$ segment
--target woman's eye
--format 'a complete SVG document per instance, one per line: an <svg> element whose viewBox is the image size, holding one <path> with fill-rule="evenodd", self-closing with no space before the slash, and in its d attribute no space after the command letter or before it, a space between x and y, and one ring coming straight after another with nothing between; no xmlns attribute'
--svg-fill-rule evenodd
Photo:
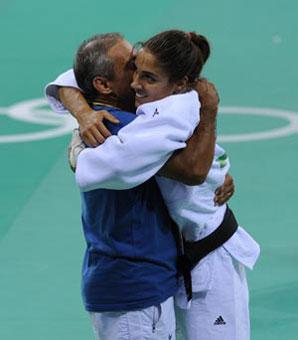
<svg viewBox="0 0 298 340"><path fill-rule="evenodd" d="M147 75L145 77L147 81L152 83L155 82L155 78L153 76Z"/></svg>

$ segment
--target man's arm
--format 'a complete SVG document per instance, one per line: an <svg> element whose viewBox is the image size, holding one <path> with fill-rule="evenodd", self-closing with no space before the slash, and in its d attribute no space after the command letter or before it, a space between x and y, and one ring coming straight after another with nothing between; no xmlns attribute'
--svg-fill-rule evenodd
<svg viewBox="0 0 298 340"><path fill-rule="evenodd" d="M60 99L64 106L77 120L80 127L80 133L83 140L87 145L94 147L98 145L103 143L107 137L111 136L111 134L102 121L107 120L116 124L120 121L107 111L94 111L89 105L80 90L70 87L60 87L58 91Z"/></svg>
<svg viewBox="0 0 298 340"><path fill-rule="evenodd" d="M54 112L61 113L68 113L67 109L66 108L61 101L59 97L59 90L60 86L68 87L78 89L76 90L80 91L80 89L76 81L73 70L71 69L59 75L53 82L49 83L45 86L44 93L45 96L48 102L48 103Z"/></svg>
<svg viewBox="0 0 298 340"><path fill-rule="evenodd" d="M73 70L70 69L57 77L54 82L47 84L45 88L45 95L51 108L58 113L65 113L70 112L77 120L80 126L80 131L83 139L86 144L93 147L98 145L104 141L106 137L110 136L110 132L106 128L103 122L104 119L117 124L119 121L111 114L105 111L93 111L82 94L80 89L76 81Z"/></svg>
<svg viewBox="0 0 298 340"><path fill-rule="evenodd" d="M208 173L211 166L214 154L216 135L216 119L219 99L214 85L205 80L198 81L197 88L201 104L200 117L201 117L199 125L192 136L187 142L187 147L181 150L176 151L159 172L158 174L184 183L188 185L197 185L203 183Z"/></svg>

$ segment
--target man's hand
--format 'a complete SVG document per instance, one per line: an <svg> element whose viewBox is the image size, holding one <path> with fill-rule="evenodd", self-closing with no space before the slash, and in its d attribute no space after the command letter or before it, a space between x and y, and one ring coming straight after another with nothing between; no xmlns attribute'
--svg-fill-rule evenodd
<svg viewBox="0 0 298 340"><path fill-rule="evenodd" d="M68 147L68 159L69 165L72 171L75 172L77 163L77 159L81 151L85 149L86 147L80 136L79 129L74 129L72 134L72 138Z"/></svg>
<svg viewBox="0 0 298 340"><path fill-rule="evenodd" d="M60 99L65 107L77 120L79 124L81 136L84 142L89 146L94 147L98 145L103 143L105 139L111 135L105 126L103 122L104 119L116 124L120 121L107 111L94 111L89 105L83 95L78 89L69 87L61 87L59 90L59 95Z"/></svg>
<svg viewBox="0 0 298 340"><path fill-rule="evenodd" d="M82 113L76 116L80 127L80 133L83 140L88 146L95 147L104 142L107 137L111 136L111 134L105 125L103 121L107 120L113 123L118 124L120 121L107 111L102 110L100 111L89 110L88 112Z"/></svg>
<svg viewBox="0 0 298 340"><path fill-rule="evenodd" d="M233 179L231 175L227 174L224 181L223 185L216 189L214 201L215 205L222 205L228 201L231 198L235 191L235 187Z"/></svg>

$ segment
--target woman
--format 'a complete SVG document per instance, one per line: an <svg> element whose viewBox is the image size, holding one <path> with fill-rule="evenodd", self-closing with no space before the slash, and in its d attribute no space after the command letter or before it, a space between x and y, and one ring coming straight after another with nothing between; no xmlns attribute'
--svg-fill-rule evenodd
<svg viewBox="0 0 298 340"><path fill-rule="evenodd" d="M203 258L192 270L192 284L193 296L191 302L187 304L187 298L184 286L181 281L181 287L176 297L178 327L182 330L184 337L189 340L200 339L243 340L249 339L248 290L244 266L252 269L259 254L259 245L239 226L234 234L226 242ZM206 38L193 32L189 33L175 30L171 30L156 35L144 43L136 58L136 70L132 87L136 93L137 115L150 113L154 109L157 114L164 114L168 107L173 113L172 120L169 120L169 125L175 125L179 115L184 115L185 119L192 120L193 128L192 133L199 118L189 114L192 103L186 103L184 112L173 110L169 103L181 103L181 94L189 92L194 88L203 66L210 54L209 44ZM189 241L199 241L211 234L221 226L227 217L228 209L226 205L220 206L214 206L214 193L216 188L222 184L229 167L229 161L225 152L220 146L216 145L214 160L205 182L198 186L191 187L169 179L158 177L158 183L171 216L179 226L185 239ZM188 101L193 99L196 106L195 97L188 97Z"/></svg>

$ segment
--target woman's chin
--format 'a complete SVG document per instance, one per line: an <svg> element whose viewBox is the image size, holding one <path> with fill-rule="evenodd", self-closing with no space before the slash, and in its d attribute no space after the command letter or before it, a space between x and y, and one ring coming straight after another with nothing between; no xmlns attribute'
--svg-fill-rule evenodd
<svg viewBox="0 0 298 340"><path fill-rule="evenodd" d="M135 106L137 107L147 102L146 99L146 98L135 97Z"/></svg>

